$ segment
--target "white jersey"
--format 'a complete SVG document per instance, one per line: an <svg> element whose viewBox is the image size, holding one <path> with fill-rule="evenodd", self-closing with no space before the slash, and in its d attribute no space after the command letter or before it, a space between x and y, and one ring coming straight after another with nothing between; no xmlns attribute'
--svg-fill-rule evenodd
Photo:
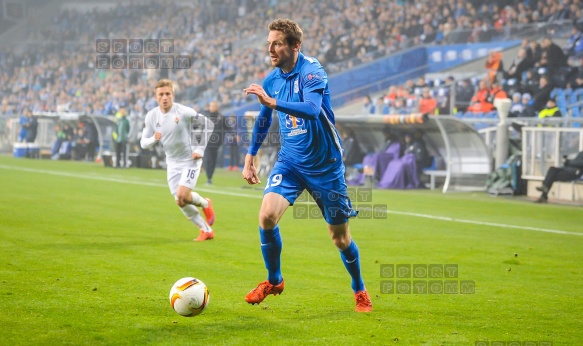
<svg viewBox="0 0 583 346"><path fill-rule="evenodd" d="M162 136L160 142L166 155L166 160L169 165L173 165L185 161L192 161L192 154L197 153L203 155L207 144L213 132L214 124L208 118L191 108L178 103L173 103L172 107L167 113L163 113L159 106L149 111L145 118L145 125L140 143L142 148L149 149L153 147L157 142L154 138L154 132L160 132Z"/></svg>

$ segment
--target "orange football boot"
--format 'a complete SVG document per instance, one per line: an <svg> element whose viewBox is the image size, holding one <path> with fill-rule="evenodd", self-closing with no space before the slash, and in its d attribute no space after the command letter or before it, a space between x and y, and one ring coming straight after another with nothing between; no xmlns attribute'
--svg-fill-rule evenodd
<svg viewBox="0 0 583 346"><path fill-rule="evenodd" d="M251 304L258 304L262 302L268 295L273 294L274 296L282 293L284 289L284 281L277 285L271 285L267 279L266 281L262 282L254 289L247 294L245 298L246 301Z"/></svg>
<svg viewBox="0 0 583 346"><path fill-rule="evenodd" d="M355 298L356 304L355 311L358 312L371 312L372 310L372 303L369 294L366 290L362 290L355 293Z"/></svg>
<svg viewBox="0 0 583 346"><path fill-rule="evenodd" d="M198 242L200 241L211 240L214 238L214 233L213 231L209 232L205 232L201 230L199 236L195 239L193 240Z"/></svg>

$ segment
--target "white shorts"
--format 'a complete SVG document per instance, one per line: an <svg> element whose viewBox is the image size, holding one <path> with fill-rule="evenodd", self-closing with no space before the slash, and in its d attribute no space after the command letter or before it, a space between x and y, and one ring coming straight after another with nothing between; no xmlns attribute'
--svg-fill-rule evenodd
<svg viewBox="0 0 583 346"><path fill-rule="evenodd" d="M182 162L170 164L167 167L167 179L171 194L175 196L178 188L178 186L184 186L189 188L192 190L195 186L201 169L202 163L202 159L195 160Z"/></svg>

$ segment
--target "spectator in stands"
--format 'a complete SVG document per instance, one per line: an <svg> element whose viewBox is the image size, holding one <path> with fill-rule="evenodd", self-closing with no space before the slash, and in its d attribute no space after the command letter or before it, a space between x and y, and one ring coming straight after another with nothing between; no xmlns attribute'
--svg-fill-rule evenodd
<svg viewBox="0 0 583 346"><path fill-rule="evenodd" d="M363 108L364 115L365 114L375 114L376 112L376 106L372 100L372 99L369 94L364 97Z"/></svg>
<svg viewBox="0 0 583 346"><path fill-rule="evenodd" d="M522 102L522 96L519 92L515 92L512 96L512 102L508 117L519 117L523 111L525 107L525 106Z"/></svg>
<svg viewBox="0 0 583 346"><path fill-rule="evenodd" d="M402 115L411 113L409 109L406 106L405 102L406 102L404 98L398 97L400 98L396 98L394 102L394 106L390 108L390 110L388 114L400 114Z"/></svg>
<svg viewBox="0 0 583 346"><path fill-rule="evenodd" d="M534 68L530 69L525 72L525 78L523 78L520 84L519 89L520 92L525 93L534 94L539 88L539 80L540 76L536 72Z"/></svg>
<svg viewBox="0 0 583 346"><path fill-rule="evenodd" d="M574 79L571 83L568 84L568 88L569 87L574 90L576 89L583 88L583 71L577 73Z"/></svg>
<svg viewBox="0 0 583 346"><path fill-rule="evenodd" d="M554 167L550 167L547 172L543 181L542 186L536 188L537 190L542 192L540 197L534 202L539 203L548 203L548 194L554 183L558 181L566 182L580 179L583 174L583 152L579 152L574 159L565 158L564 166L560 168Z"/></svg>
<svg viewBox="0 0 583 346"><path fill-rule="evenodd" d="M536 112L541 111L545 106L550 97L550 94L554 88L547 75L542 75L539 80L539 86L538 90L534 93L532 104Z"/></svg>
<svg viewBox="0 0 583 346"><path fill-rule="evenodd" d="M488 72L487 75L487 81L490 83L494 82L497 78L497 73L503 73L504 71L503 63L502 58L502 52L494 50L491 50L488 55L485 66Z"/></svg>
<svg viewBox="0 0 583 346"><path fill-rule="evenodd" d="M536 112L533 105L532 104L532 98L531 94L527 93L523 93L521 98L521 102L523 106L524 106L522 111L519 115L519 117L534 117L536 114Z"/></svg>
<svg viewBox="0 0 583 346"><path fill-rule="evenodd" d="M527 58L531 59L534 63L539 62L542 54L542 48L540 44L535 40L533 40L529 42L529 48L527 51Z"/></svg>
<svg viewBox="0 0 583 346"><path fill-rule="evenodd" d="M564 52L567 57L568 61L575 60L580 57L583 53L583 34L579 28L575 24L572 29L572 32L565 47L564 48Z"/></svg>
<svg viewBox="0 0 583 346"><path fill-rule="evenodd" d="M509 98L507 94L503 89L500 83L496 80L492 82L488 97L487 98L487 102L494 104L495 99L507 99Z"/></svg>
<svg viewBox="0 0 583 346"><path fill-rule="evenodd" d="M529 69L534 65L534 61L528 58L525 48L520 48L517 53L516 57L514 58L510 67L504 74L504 78L509 79L509 80L514 79L516 84L521 83L523 73Z"/></svg>
<svg viewBox="0 0 583 346"><path fill-rule="evenodd" d="M435 110L437 106L437 102L435 98L431 95L431 89L428 87L424 87L422 91L422 95L419 101L419 113L426 114L434 114Z"/></svg>
<svg viewBox="0 0 583 346"><path fill-rule="evenodd" d="M555 43L554 43L550 37L546 37L541 40L542 53L541 58L536 66L546 68L546 73L552 76L562 67L567 66L567 58L562 49Z"/></svg>
<svg viewBox="0 0 583 346"><path fill-rule="evenodd" d="M485 113L490 111L494 109L493 103L489 102L488 99L490 95L490 91L487 80L484 79L479 82L478 89L475 93L471 100L471 102L467 110L467 111L475 113Z"/></svg>
<svg viewBox="0 0 583 346"><path fill-rule="evenodd" d="M473 96L475 92L474 86L469 79L463 79L456 85L455 100L455 107L460 111L465 112L470 104Z"/></svg>
<svg viewBox="0 0 583 346"><path fill-rule="evenodd" d="M550 117L562 117L562 115L560 110L557 106L556 101L554 98L549 98L546 104L546 107L541 110L538 114L538 118L540 119L544 119Z"/></svg>

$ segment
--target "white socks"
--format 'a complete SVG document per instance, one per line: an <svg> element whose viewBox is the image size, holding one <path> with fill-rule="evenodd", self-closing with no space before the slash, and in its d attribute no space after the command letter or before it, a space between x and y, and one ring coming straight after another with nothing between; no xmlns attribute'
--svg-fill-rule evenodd
<svg viewBox="0 0 583 346"><path fill-rule="evenodd" d="M186 217L188 219L201 230L204 232L212 232L211 228L202 217L196 206L192 205L186 205L184 208L180 208L182 212ZM197 195L199 199L202 197ZM208 202L206 201L208 207Z"/></svg>
<svg viewBox="0 0 583 346"><path fill-rule="evenodd" d="M199 207L206 208L208 207L208 201L200 196L199 194L193 191L192 193L191 191L192 200L194 205Z"/></svg>

